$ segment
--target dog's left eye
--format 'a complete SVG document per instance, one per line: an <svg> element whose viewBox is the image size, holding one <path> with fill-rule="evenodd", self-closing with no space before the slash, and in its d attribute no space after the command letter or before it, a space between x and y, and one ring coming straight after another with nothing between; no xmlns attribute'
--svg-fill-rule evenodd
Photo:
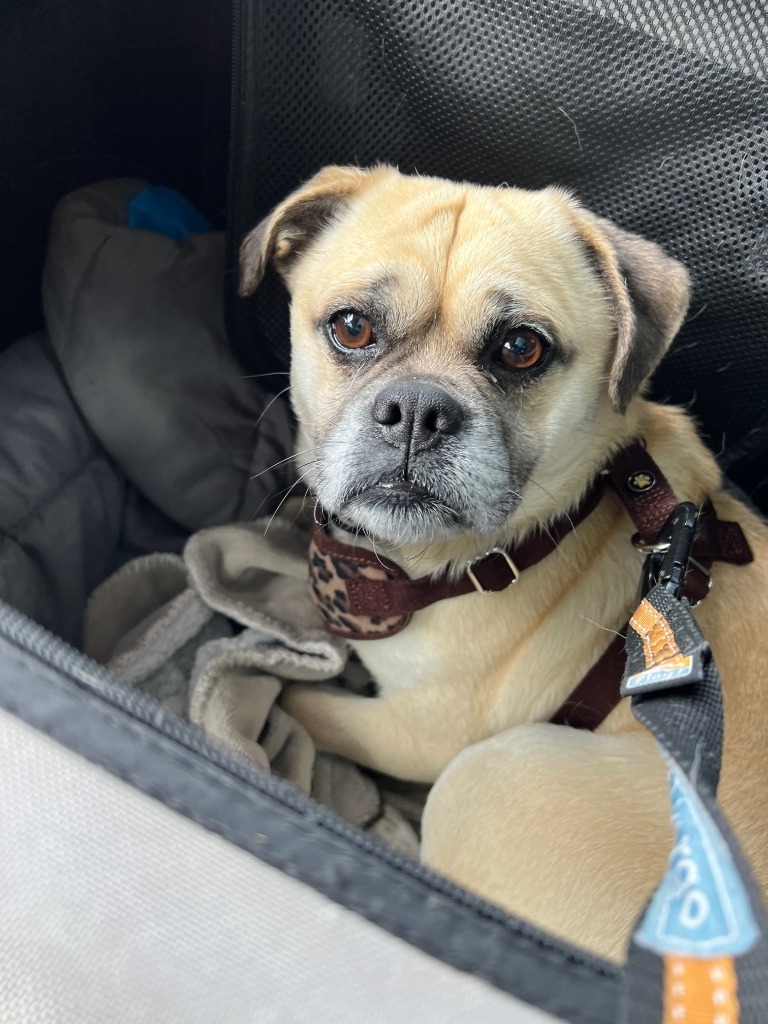
<svg viewBox="0 0 768 1024"><path fill-rule="evenodd" d="M372 327L370 321L365 317L353 311L348 311L335 315L331 321L331 329L334 339L339 346L348 349L361 349L371 344L373 340Z"/></svg>
<svg viewBox="0 0 768 1024"><path fill-rule="evenodd" d="M541 362L547 351L548 346L544 339L531 328L517 328L508 334L499 350L497 358L506 369L514 371L523 371L531 369Z"/></svg>

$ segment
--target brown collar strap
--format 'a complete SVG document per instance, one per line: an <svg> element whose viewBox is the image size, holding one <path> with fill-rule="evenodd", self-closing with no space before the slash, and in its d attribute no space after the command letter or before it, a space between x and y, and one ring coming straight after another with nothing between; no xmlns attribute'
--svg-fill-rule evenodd
<svg viewBox="0 0 768 1024"><path fill-rule="evenodd" d="M515 549L495 549L469 562L463 575L455 579L446 576L412 579L395 563L367 549L338 542L330 536L325 526L314 524L310 545L310 580L311 594L330 632L339 637L357 640L378 639L394 635L406 626L414 613L438 601L475 592L488 594L501 591L516 582L522 572L541 561L555 549L566 535L588 516L597 506L604 493L604 485L601 479L570 517L563 517L550 527L548 533L535 533Z"/></svg>
<svg viewBox="0 0 768 1024"><path fill-rule="evenodd" d="M653 542L678 501L666 478L641 443L635 443L621 450L603 472L578 508L552 525L547 532L536 532L514 549L495 549L469 562L462 576L412 579L397 564L369 550L334 540L325 526L316 524L312 531L309 559L311 593L330 633L349 640L380 639L394 635L406 627L413 613L438 601L475 592L494 594L515 583L521 573L549 555L562 540L597 507L604 493L604 481L608 478L638 531L634 539L639 547ZM694 603L704 598L709 586L709 570L714 560L743 564L753 558L739 524L719 521L710 507L701 514L692 564L684 593Z"/></svg>

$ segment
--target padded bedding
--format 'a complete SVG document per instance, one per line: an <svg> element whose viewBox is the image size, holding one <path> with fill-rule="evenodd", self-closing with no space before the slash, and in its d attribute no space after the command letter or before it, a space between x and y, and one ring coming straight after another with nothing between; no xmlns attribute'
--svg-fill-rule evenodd
<svg viewBox="0 0 768 1024"><path fill-rule="evenodd" d="M86 597L101 579L128 557L147 551L180 551L188 532L265 513L291 480L283 467L255 476L288 454L291 434L288 409L245 375L229 351L223 317L224 245L222 233L206 231L175 240L160 231L128 227L128 205L147 188L141 180L117 180L79 190L61 201L54 215L43 286L48 332L21 340L0 356L0 597L72 642L79 640Z"/></svg>
<svg viewBox="0 0 768 1024"><path fill-rule="evenodd" d="M107 571L120 534L127 491L126 478L105 451L76 408L44 334L40 333L21 340L0 356L0 597L71 641L76 640L87 594Z"/></svg>

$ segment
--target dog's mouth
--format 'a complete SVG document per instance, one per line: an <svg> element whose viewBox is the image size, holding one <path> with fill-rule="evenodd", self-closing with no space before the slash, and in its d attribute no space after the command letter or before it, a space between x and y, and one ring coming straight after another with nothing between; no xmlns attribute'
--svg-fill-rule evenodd
<svg viewBox="0 0 768 1024"><path fill-rule="evenodd" d="M437 500L438 496L430 491L427 487L410 480L399 480L395 481L382 481L368 487L357 495L358 499L363 498L367 500L381 500L395 504L411 504L423 501Z"/></svg>
<svg viewBox="0 0 768 1024"><path fill-rule="evenodd" d="M461 523L462 517L447 497L425 483L411 479L392 478L364 482L345 495L337 509L330 510L335 520L348 529L364 529L375 536L392 539L405 533L410 535L427 534L455 527Z"/></svg>

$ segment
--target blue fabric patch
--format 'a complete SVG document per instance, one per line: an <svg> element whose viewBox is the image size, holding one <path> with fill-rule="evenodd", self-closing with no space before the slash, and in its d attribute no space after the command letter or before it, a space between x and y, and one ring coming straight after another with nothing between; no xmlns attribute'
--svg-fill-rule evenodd
<svg viewBox="0 0 768 1024"><path fill-rule="evenodd" d="M751 908L749 897L724 838L688 779L675 762L665 757L668 766L672 816L676 832L676 841L664 879L652 900L635 938L636 943L663 956L669 953L701 957L737 956L749 951L760 936Z"/></svg>
<svg viewBox="0 0 768 1024"><path fill-rule="evenodd" d="M132 229L152 231L167 236L178 243L191 235L208 233L214 230L202 215L185 197L175 190L166 186L150 186L140 192L130 200L127 206L127 226Z"/></svg>

